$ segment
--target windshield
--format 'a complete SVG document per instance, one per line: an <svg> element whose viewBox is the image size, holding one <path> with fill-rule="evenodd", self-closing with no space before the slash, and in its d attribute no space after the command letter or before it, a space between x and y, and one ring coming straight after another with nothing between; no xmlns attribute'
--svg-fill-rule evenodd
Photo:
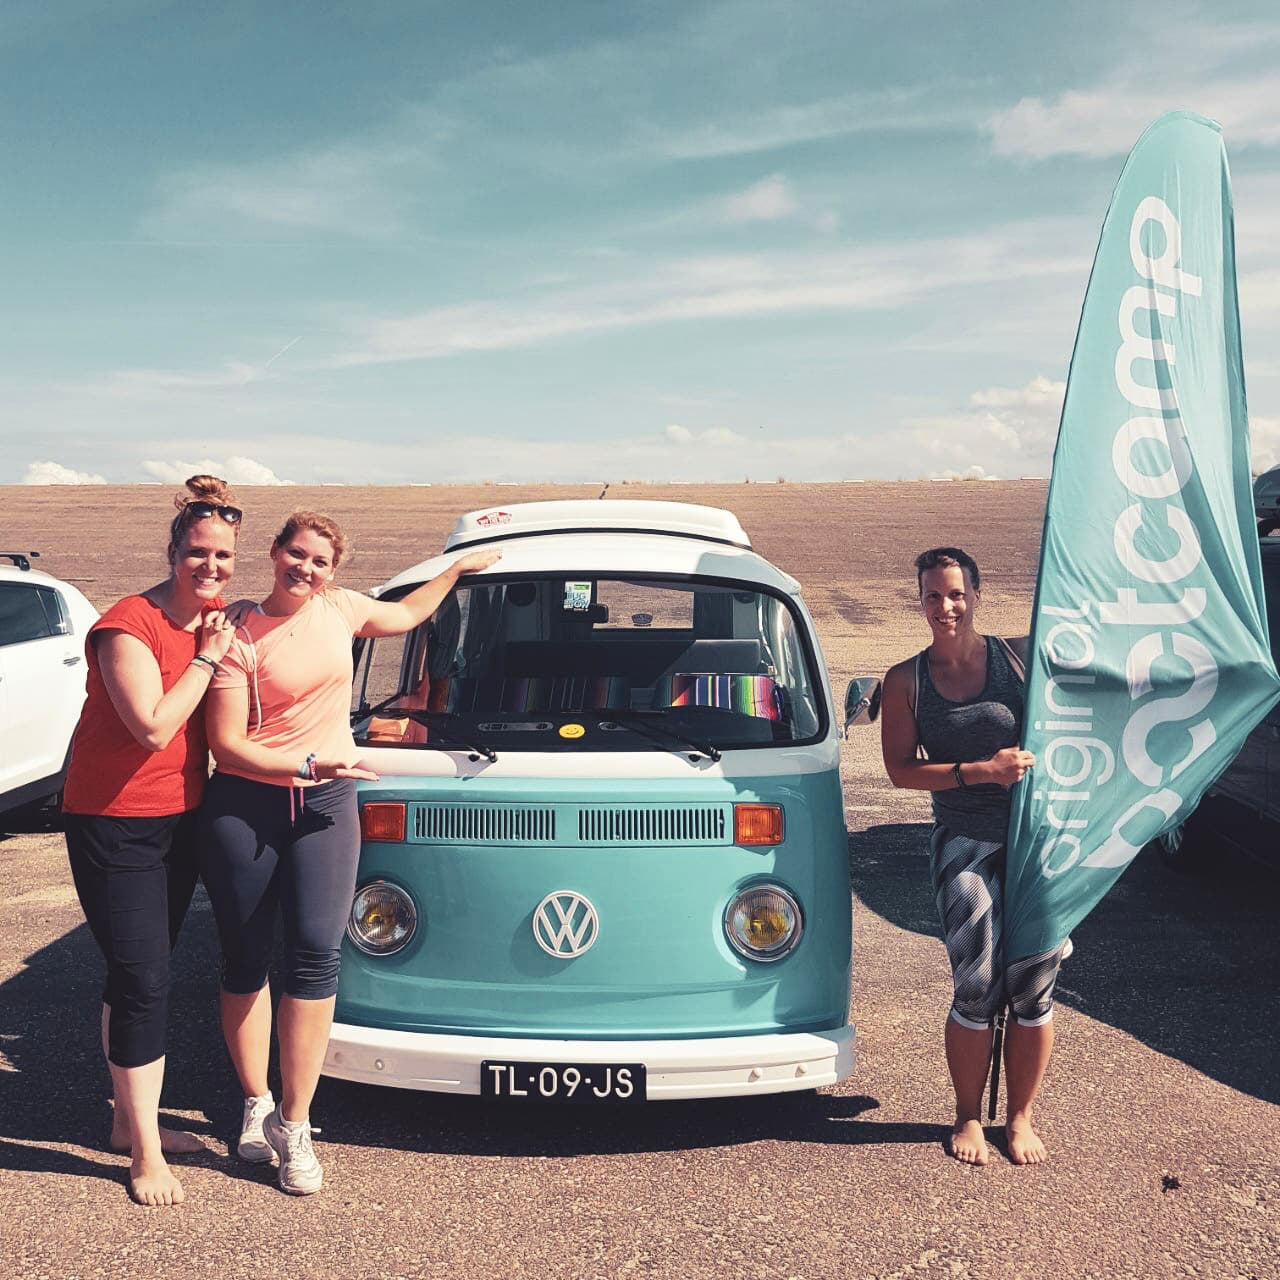
<svg viewBox="0 0 1280 1280"><path fill-rule="evenodd" d="M405 636L359 642L352 724L359 743L407 747L449 746L460 737L496 750L666 750L748 748L812 741L826 729L823 703L803 622L786 599L754 587L710 581L560 575L512 580L491 577L461 582L426 624ZM451 741L433 738L432 714L439 714Z"/></svg>

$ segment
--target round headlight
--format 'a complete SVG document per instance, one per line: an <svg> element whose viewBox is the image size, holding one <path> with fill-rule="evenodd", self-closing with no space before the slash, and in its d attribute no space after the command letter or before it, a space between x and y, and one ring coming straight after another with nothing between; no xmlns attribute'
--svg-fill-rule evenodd
<svg viewBox="0 0 1280 1280"><path fill-rule="evenodd" d="M794 949L802 937L803 921L799 905L790 893L776 885L757 885L744 890L731 901L725 919L726 934L736 950L749 959L768 962L780 959Z"/></svg>
<svg viewBox="0 0 1280 1280"><path fill-rule="evenodd" d="M363 952L373 955L390 955L403 949L411 939L417 927L417 910L410 896L398 886L386 881L373 881L359 888L354 897L347 933L353 944Z"/></svg>

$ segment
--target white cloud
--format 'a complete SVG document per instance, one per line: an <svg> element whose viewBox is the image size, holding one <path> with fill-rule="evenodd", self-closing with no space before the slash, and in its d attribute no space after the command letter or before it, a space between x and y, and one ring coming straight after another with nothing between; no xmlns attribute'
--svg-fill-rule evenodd
<svg viewBox="0 0 1280 1280"><path fill-rule="evenodd" d="M975 464L963 470L946 469L940 472L935 473L929 478L967 481L984 480L999 480L998 476L989 473L980 465Z"/></svg>
<svg viewBox="0 0 1280 1280"><path fill-rule="evenodd" d="M274 486L292 486L296 481L279 478L270 467L247 456L232 455L220 460L208 458L198 461L143 461L142 468L150 476L163 482L181 485L190 476L196 474L211 474L219 476L232 484Z"/></svg>
<svg viewBox="0 0 1280 1280"><path fill-rule="evenodd" d="M239 361L226 363L223 368L204 372L188 372L154 369L126 369L112 372L101 386L103 395L125 398L154 398L170 392L186 390L205 391L222 388L247 386L257 378L260 370L255 366Z"/></svg>
<svg viewBox="0 0 1280 1280"><path fill-rule="evenodd" d="M697 445L703 445L719 448L742 445L746 442L743 437L729 428L715 427L696 432L677 424L670 424L664 428L663 435L669 443L682 447Z"/></svg>
<svg viewBox="0 0 1280 1280"><path fill-rule="evenodd" d="M1280 418L1251 416L1250 423L1251 465L1255 473L1263 471L1280 464Z"/></svg>
<svg viewBox="0 0 1280 1280"><path fill-rule="evenodd" d="M347 436L326 436L320 442L314 433L272 434L253 439L224 436L223 446L238 456L254 449L261 457L303 459L294 477L298 483L397 484L428 480L438 485L493 481L540 482L693 480L706 483L773 480L779 473L794 481L921 474L919 466L903 473L901 457L891 442L867 448L847 435L796 434L781 426L746 431L723 427L689 430L689 441L679 444L665 427L619 437L529 439L502 433L442 431L423 441L393 443ZM176 485L203 468L241 484L253 483L223 458L149 465L144 474ZM182 457L171 441L152 441L150 456Z"/></svg>
<svg viewBox="0 0 1280 1280"><path fill-rule="evenodd" d="M723 122L685 127L655 139L652 147L660 154L672 159L693 160L757 153L824 139L866 133L921 131L964 127L954 108L939 108L935 102L964 87L954 84L944 87L935 83L927 86L891 89L835 96L797 105L786 105Z"/></svg>
<svg viewBox="0 0 1280 1280"><path fill-rule="evenodd" d="M53 461L35 461L29 465L20 483L24 485L98 485L108 483L102 475L72 469Z"/></svg>
<svg viewBox="0 0 1280 1280"><path fill-rule="evenodd" d="M703 433L702 439L712 446L721 447L738 445L745 443L742 437L728 428L719 427L709 429Z"/></svg>
<svg viewBox="0 0 1280 1280"><path fill-rule="evenodd" d="M1048 408L1056 415L1060 412L1066 389L1066 381L1054 381L1038 375L1021 388L994 387L974 392L970 398L970 404L976 407L988 407L996 409L1013 409L1037 411Z"/></svg>
<svg viewBox="0 0 1280 1280"><path fill-rule="evenodd" d="M993 478L997 475L1047 475L1052 457L1066 384L1037 376L1021 387L989 387L970 394L967 411L912 420L906 424L911 449L934 476L956 478Z"/></svg>
<svg viewBox="0 0 1280 1280"><path fill-rule="evenodd" d="M982 125L996 154L1033 160L1065 155L1099 158L1126 154L1146 126L1168 109L1185 103L1221 123L1229 146L1274 145L1280 141L1280 116L1274 106L1280 99L1280 71L1271 68L1252 75L1240 75L1238 66L1201 72L1177 71L1155 79L1139 72L1123 73L1110 83L1090 89L1067 91L1054 98L1029 97L991 115Z"/></svg>
<svg viewBox="0 0 1280 1280"><path fill-rule="evenodd" d="M430 156L431 130L424 126L416 136L400 122L394 122L381 138L340 141L244 164L196 165L163 178L156 188L156 207L143 218L143 231L161 237L221 234L247 225L332 232L376 239L403 230L410 205L409 179L417 180L435 167Z"/></svg>
<svg viewBox="0 0 1280 1280"><path fill-rule="evenodd" d="M930 240L896 241L849 249L745 255L711 255L658 261L631 275L542 292L531 300L519 291L504 299L439 307L405 315L353 321L348 349L323 362L333 367L448 358L465 353L531 347L569 338L661 324L826 312L892 309L923 298L935 299L950 289L1068 276L1077 278L1087 271L1087 240L1071 221L1053 217L997 226L981 233Z"/></svg>
<svg viewBox="0 0 1280 1280"><path fill-rule="evenodd" d="M743 191L726 199L724 207L727 220L733 223L764 221L777 221L795 214L800 206L791 185L783 174L774 174L760 181Z"/></svg>

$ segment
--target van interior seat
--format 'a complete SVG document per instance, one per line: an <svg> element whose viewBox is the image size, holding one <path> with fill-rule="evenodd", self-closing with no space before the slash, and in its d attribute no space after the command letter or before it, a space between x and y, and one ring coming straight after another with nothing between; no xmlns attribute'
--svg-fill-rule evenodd
<svg viewBox="0 0 1280 1280"><path fill-rule="evenodd" d="M696 639L686 647L662 674L666 676L678 673L719 674L752 673L762 673L761 641L754 639Z"/></svg>
<svg viewBox="0 0 1280 1280"><path fill-rule="evenodd" d="M749 673L677 673L659 679L654 688L652 703L653 708L666 707L705 706L728 710L758 719L773 721L784 720L786 712L785 691L772 676Z"/></svg>
<svg viewBox="0 0 1280 1280"><path fill-rule="evenodd" d="M540 714L558 711L625 710L631 705L631 683L624 675L580 675L574 676L449 678L432 680L428 703L429 710L451 712L507 712Z"/></svg>
<svg viewBox="0 0 1280 1280"><path fill-rule="evenodd" d="M589 641L522 641L509 643L500 652L502 678L560 676L569 673L585 676L624 675L634 688L652 687L661 678L679 672L718 673L764 673L761 642L757 639L694 639L659 635L637 638L625 633L616 637L599 634Z"/></svg>

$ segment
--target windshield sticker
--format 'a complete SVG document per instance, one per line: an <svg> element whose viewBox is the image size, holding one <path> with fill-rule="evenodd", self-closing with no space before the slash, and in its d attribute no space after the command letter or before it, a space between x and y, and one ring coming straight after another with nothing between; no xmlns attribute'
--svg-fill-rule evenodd
<svg viewBox="0 0 1280 1280"><path fill-rule="evenodd" d="M565 586L564 609L574 611L585 611L590 609L591 603L591 581L584 582L566 582Z"/></svg>
<svg viewBox="0 0 1280 1280"><path fill-rule="evenodd" d="M566 723L559 728L559 736L565 739L578 739L584 736L585 732L585 728L582 724L574 723Z"/></svg>

